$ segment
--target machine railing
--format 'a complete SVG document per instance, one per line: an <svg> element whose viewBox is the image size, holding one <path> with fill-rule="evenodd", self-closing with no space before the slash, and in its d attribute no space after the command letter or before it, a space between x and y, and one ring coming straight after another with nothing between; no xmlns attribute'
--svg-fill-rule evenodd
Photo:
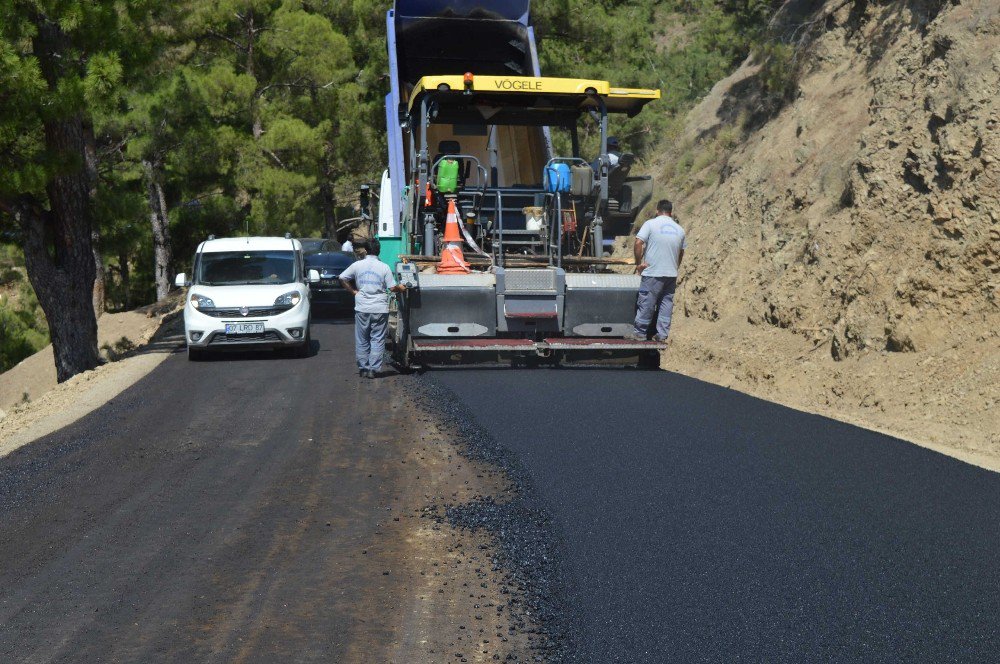
<svg viewBox="0 0 1000 664"><path fill-rule="evenodd" d="M548 252L551 266L562 267L563 228L562 211L562 192L553 192L548 195L554 203L555 209L549 231L549 237ZM574 164L583 164L590 170L590 164L580 157L553 157L546 164L544 172L547 178L551 166L557 163Z"/></svg>

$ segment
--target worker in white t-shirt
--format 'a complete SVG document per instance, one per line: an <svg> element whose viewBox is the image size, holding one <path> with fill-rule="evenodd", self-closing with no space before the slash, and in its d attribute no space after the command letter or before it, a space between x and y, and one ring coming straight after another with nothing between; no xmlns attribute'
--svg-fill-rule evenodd
<svg viewBox="0 0 1000 664"><path fill-rule="evenodd" d="M607 159L609 167L609 174L617 168L622 154L619 140L615 137L608 137L607 142ZM600 159L595 159L591 164L591 168L598 174L600 173Z"/></svg>
<svg viewBox="0 0 1000 664"><path fill-rule="evenodd" d="M671 323L674 297L679 268L686 248L686 234L672 217L672 203L665 199L658 202L657 209L658 216L645 222L636 236L634 251L637 272L641 277L634 333L625 337L632 340L647 340L655 309L659 308L654 339L661 342L667 339Z"/></svg>
<svg viewBox="0 0 1000 664"><path fill-rule="evenodd" d="M356 336L356 356L360 377L375 378L381 368L385 346L385 338L388 326L388 292L402 292L406 290L405 285L398 285L389 266L379 260L380 244L378 239L372 238L365 241L366 255L347 268L340 276L341 283L355 296Z"/></svg>
<svg viewBox="0 0 1000 664"><path fill-rule="evenodd" d="M607 140L607 147L608 153L607 153L610 170L617 168L621 154L621 149L619 141L616 137L609 137Z"/></svg>

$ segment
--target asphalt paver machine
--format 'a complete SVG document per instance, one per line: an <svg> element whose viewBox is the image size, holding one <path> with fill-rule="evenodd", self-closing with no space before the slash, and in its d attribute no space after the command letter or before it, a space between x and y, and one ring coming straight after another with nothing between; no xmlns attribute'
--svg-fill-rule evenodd
<svg viewBox="0 0 1000 664"><path fill-rule="evenodd" d="M378 226L385 261L396 265L397 278L410 289L398 299L391 323L395 361L404 364L455 359L477 361L499 355L524 362L636 357L643 363L653 362L662 344L624 339L632 330L639 276L611 271L616 261L606 255L613 236L626 234L651 195L651 178L631 174L632 155L608 155L608 114L634 114L660 95L658 90L620 88L601 80L541 77L526 0L448 2L398 0L388 15L391 91L386 100L390 164L383 181ZM599 153L590 160L580 154L580 129L599 137ZM554 154L552 132L563 131L571 154Z"/></svg>

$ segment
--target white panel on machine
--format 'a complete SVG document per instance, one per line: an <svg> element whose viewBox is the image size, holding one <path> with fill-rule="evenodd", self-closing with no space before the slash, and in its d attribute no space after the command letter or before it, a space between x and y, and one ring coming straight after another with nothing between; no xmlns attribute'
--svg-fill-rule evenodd
<svg viewBox="0 0 1000 664"><path fill-rule="evenodd" d="M390 176L387 168L383 173L381 178L378 220L378 233L379 237L397 237L400 235L399 230L396 226L396 220L393 212L392 189Z"/></svg>
<svg viewBox="0 0 1000 664"><path fill-rule="evenodd" d="M419 275L420 287L429 288L490 287L495 286L495 275L484 273L475 273L463 275L441 275L430 273L424 273Z"/></svg>
<svg viewBox="0 0 1000 664"><path fill-rule="evenodd" d="M603 289L630 289L638 291L641 281L641 276L633 274L600 274L578 273L570 273L565 276L567 289L582 289L586 288Z"/></svg>

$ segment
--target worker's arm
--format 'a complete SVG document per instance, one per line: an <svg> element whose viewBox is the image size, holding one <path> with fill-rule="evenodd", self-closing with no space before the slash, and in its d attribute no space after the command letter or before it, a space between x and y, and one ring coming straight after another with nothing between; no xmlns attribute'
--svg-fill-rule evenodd
<svg viewBox="0 0 1000 664"><path fill-rule="evenodd" d="M355 276L357 273L357 262L355 262L342 272L339 279L344 288L350 292L354 297L358 292L355 280Z"/></svg>
<svg viewBox="0 0 1000 664"><path fill-rule="evenodd" d="M648 263L644 263L645 243L643 240L636 238L634 245L634 255L636 267L635 272L641 275L644 269L648 267Z"/></svg>
<svg viewBox="0 0 1000 664"><path fill-rule="evenodd" d="M677 267L679 268L683 260L685 254L685 250L683 248L679 251L677 263Z"/></svg>
<svg viewBox="0 0 1000 664"><path fill-rule="evenodd" d="M344 288L348 290L352 295L356 295L359 289L355 288L353 280L349 279L340 278L340 281Z"/></svg>
<svg viewBox="0 0 1000 664"><path fill-rule="evenodd" d="M406 287L402 284L398 284L395 279L391 272L389 272L386 277L385 285L390 292L401 293L406 291Z"/></svg>

